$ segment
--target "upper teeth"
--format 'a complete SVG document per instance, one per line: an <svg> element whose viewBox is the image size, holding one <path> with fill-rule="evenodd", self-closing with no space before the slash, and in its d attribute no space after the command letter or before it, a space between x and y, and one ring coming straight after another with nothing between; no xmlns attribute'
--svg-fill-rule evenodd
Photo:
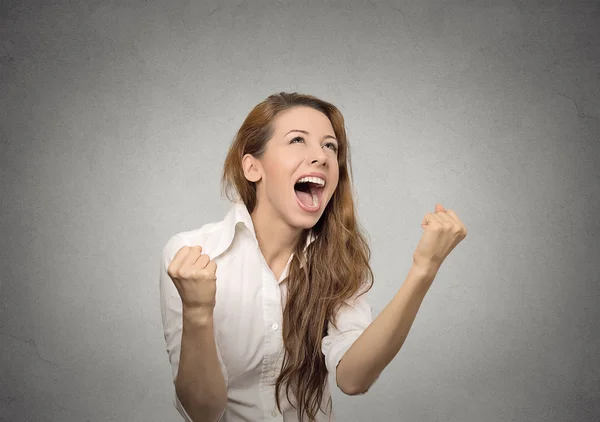
<svg viewBox="0 0 600 422"><path fill-rule="evenodd" d="M301 183L308 182L317 184L321 186L325 186L325 182L322 178L318 177L304 177L300 179L295 183Z"/></svg>

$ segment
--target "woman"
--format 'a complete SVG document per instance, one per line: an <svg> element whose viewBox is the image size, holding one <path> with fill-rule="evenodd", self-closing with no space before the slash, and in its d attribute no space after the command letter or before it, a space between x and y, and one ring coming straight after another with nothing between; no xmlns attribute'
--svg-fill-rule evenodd
<svg viewBox="0 0 600 422"><path fill-rule="evenodd" d="M334 105L309 95L279 93L258 104L247 116L228 151L222 179L225 194L234 204L224 220L172 236L164 247L160 283L164 333L175 384L175 405L186 421L334 421L328 377L331 372L339 388L348 395L364 394L401 348L420 305L443 260L466 235L466 229L454 212L437 205L435 214L427 214L422 223L425 232L413 256L413 266L397 295L374 321L364 294L372 287L373 274L369 265L370 250L356 218L350 175L350 152L342 114Z"/></svg>

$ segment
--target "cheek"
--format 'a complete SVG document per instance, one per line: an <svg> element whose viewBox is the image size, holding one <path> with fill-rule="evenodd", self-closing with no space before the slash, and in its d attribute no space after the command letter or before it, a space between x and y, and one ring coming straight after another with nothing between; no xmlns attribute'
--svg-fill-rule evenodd
<svg viewBox="0 0 600 422"><path fill-rule="evenodd" d="M268 184L270 190L274 190L284 189L288 187L292 178L293 173L295 168L293 162L288 158L283 158L275 165L265 169L267 174Z"/></svg>
<svg viewBox="0 0 600 422"><path fill-rule="evenodd" d="M335 179L336 183L334 191L335 189L336 191L339 185L339 174L337 174Z"/></svg>

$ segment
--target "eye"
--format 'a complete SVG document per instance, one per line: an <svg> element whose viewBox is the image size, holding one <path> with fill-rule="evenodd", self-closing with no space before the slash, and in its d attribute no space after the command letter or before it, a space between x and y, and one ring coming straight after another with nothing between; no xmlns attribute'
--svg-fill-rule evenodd
<svg viewBox="0 0 600 422"><path fill-rule="evenodd" d="M338 151L338 148L336 144L332 142L328 142L328 143L324 144L333 151L336 152ZM290 140L290 144L297 143L294 141L298 140L302 140L300 141L304 142L304 138L299 136L297 137L295 137Z"/></svg>

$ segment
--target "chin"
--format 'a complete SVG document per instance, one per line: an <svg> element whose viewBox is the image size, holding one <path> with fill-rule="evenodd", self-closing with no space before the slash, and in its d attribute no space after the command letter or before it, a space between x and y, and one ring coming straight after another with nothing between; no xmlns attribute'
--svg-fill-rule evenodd
<svg viewBox="0 0 600 422"><path fill-rule="evenodd" d="M296 227L303 230L311 230L316 224L316 223L318 220L310 224L299 225L297 226Z"/></svg>
<svg viewBox="0 0 600 422"><path fill-rule="evenodd" d="M324 213L327 204L324 204L319 210L318 212L311 213L304 211L300 208L296 208L295 213L296 215L300 214L300 217L296 217L296 221L298 222L298 226L304 229L309 229L315 226L321 218Z"/></svg>

